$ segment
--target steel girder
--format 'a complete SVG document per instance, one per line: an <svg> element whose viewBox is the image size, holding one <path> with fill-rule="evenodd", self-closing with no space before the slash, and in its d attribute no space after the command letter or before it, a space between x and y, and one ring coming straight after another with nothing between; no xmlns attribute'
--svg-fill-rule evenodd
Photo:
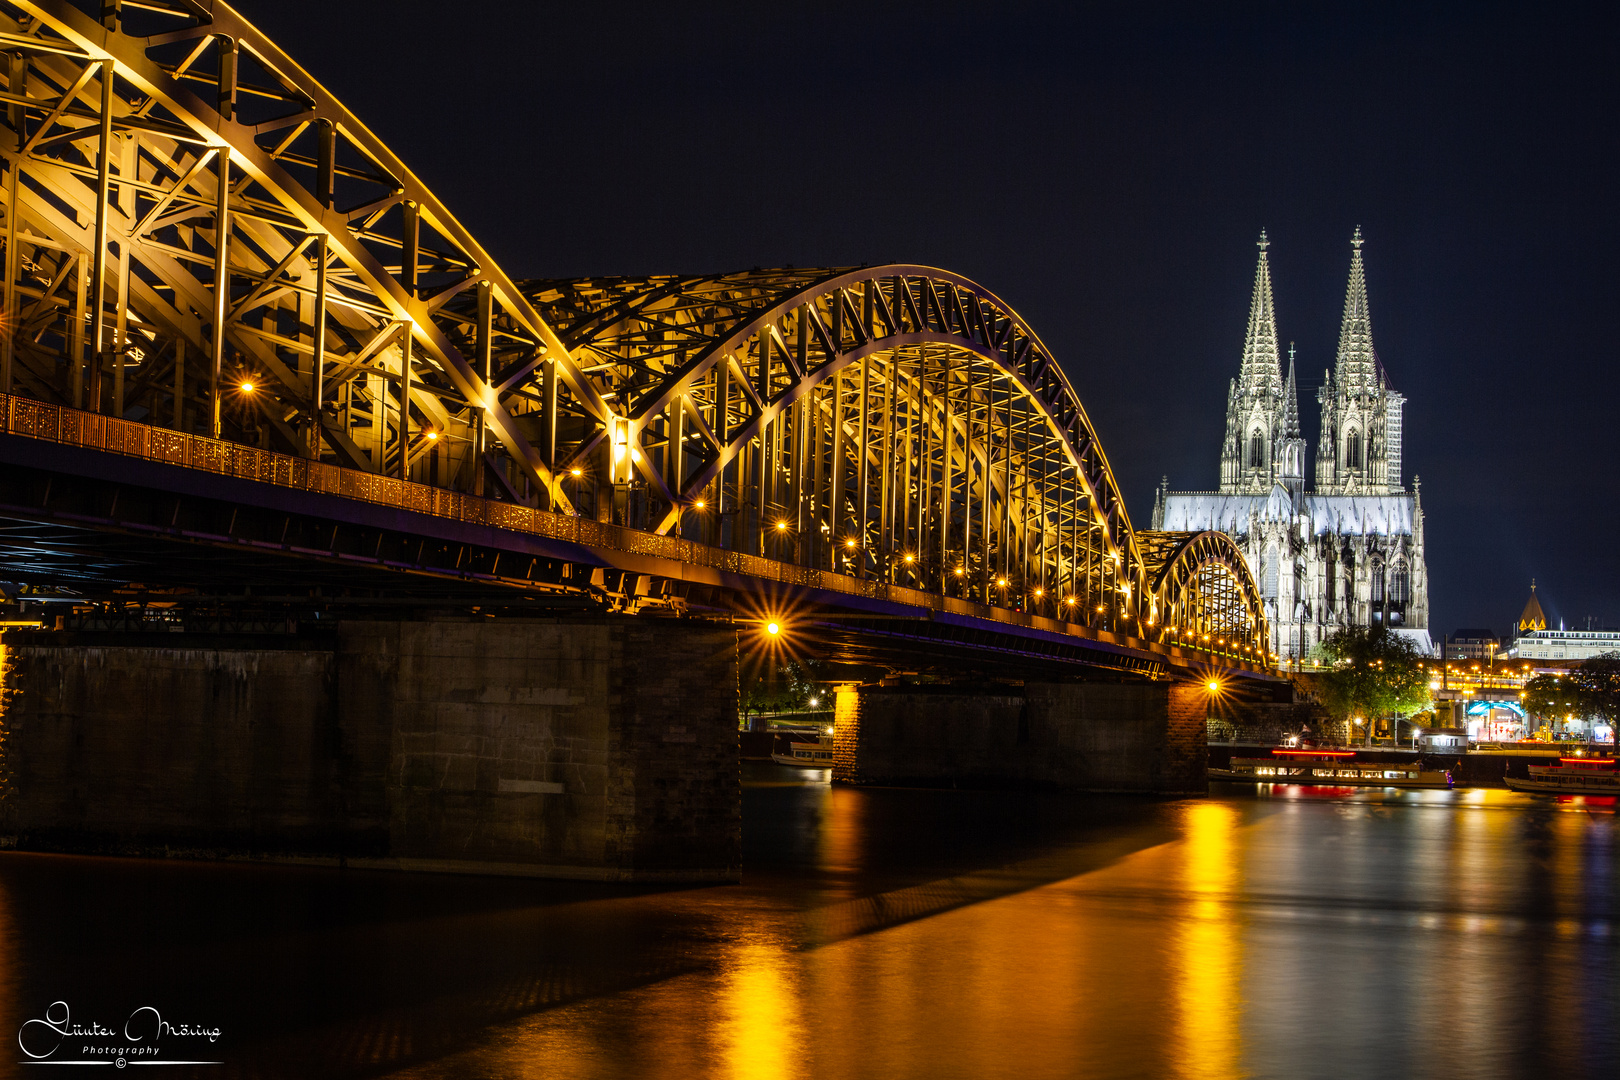
<svg viewBox="0 0 1620 1080"><path fill-rule="evenodd" d="M1027 609L1044 609L1114 626L1121 617L1139 618L1143 564L1122 498L1094 430L1064 373L1030 327L996 295L964 277L926 266L896 265L866 268L768 269L726 275L530 282L525 289L619 418L608 432L592 433L586 417L547 428L583 502L596 499L598 513L661 532L682 531L745 552L952 592Z"/></svg>
<svg viewBox="0 0 1620 1080"><path fill-rule="evenodd" d="M1143 530L1136 535L1146 561L1148 585L1158 622L1176 639L1210 645L1220 652L1230 642L1233 651L1265 657L1270 642L1263 602L1241 549L1229 535L1220 531L1176 532Z"/></svg>
<svg viewBox="0 0 1620 1080"><path fill-rule="evenodd" d="M503 473L538 491L555 489L550 468L519 428L527 400L492 384L494 365L540 357L568 390L573 410L606 426L607 407L522 292L403 163L317 82L226 4L173 0L78 5L63 0L0 1L0 49L7 53L4 127L6 238L4 388L63 403L325 458L346 465L482 490L485 457L501 457Z"/></svg>

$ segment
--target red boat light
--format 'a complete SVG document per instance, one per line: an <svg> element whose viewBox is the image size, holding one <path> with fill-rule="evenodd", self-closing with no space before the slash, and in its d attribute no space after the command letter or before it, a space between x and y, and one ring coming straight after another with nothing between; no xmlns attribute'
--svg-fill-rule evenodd
<svg viewBox="0 0 1620 1080"><path fill-rule="evenodd" d="M1610 765L1615 764L1615 759L1609 758L1576 758L1560 757L1559 762L1567 764Z"/></svg>

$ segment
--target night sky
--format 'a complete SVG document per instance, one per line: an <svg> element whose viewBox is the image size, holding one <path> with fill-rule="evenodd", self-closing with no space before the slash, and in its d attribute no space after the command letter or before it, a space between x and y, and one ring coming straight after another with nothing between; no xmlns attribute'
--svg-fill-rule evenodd
<svg viewBox="0 0 1620 1080"><path fill-rule="evenodd" d="M1407 395L1405 473L1422 475L1433 634L1482 625L1507 632L1535 577L1550 617L1620 625L1620 438L1617 425L1617 31L1611 15L1470 5L1413 13L1408 5L1208 5L1140 12L1141 5L882 3L442 3L234 0L234 4L336 94L410 165L514 277L710 272L770 265L931 264L973 277L1019 310L1064 364L1103 442L1137 526L1146 528L1160 475L1180 490L1216 487L1227 381L1238 373L1259 229L1269 232L1280 335L1298 343L1302 415L1314 454L1321 372L1333 364L1354 226L1363 230L1375 345L1395 387Z"/></svg>

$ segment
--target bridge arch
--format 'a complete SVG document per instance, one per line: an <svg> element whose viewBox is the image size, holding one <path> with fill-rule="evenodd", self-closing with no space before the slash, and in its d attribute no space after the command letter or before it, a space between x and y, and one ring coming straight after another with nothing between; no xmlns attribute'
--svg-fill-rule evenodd
<svg viewBox="0 0 1620 1080"><path fill-rule="evenodd" d="M1142 531L1137 534L1145 558L1149 592L1157 618L1172 641L1223 647L1235 642L1236 651L1263 655L1269 641L1263 598L1240 547L1229 535L1218 531L1186 532Z"/></svg>
<svg viewBox="0 0 1620 1080"><path fill-rule="evenodd" d="M960 275L928 267L895 265L868 268L778 269L702 277L536 282L526 290L586 371L600 374L602 394L623 411L620 435L590 431L589 418L560 416L558 432L573 447L558 475L577 470L622 486L633 477L648 488L652 505L619 505L613 513L651 530L704 536L744 552L970 594L993 603L1012 595L1104 614L1108 623L1135 616L1142 562L1118 486L1088 418L1066 377L1036 334L996 295Z"/></svg>

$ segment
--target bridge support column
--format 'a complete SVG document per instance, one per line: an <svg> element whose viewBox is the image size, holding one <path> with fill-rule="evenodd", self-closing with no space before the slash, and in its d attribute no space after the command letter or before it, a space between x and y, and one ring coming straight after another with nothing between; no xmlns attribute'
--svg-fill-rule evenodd
<svg viewBox="0 0 1620 1080"><path fill-rule="evenodd" d="M734 881L740 873L740 775L736 752L737 690L735 631L702 624L624 617L598 619L342 623L324 637L13 633L6 638L11 669L5 715L0 845L89 852L342 861L352 866L617 880Z"/></svg>
<svg viewBox="0 0 1620 1080"><path fill-rule="evenodd" d="M1198 685L1162 682L1127 684L1088 683L840 688L835 719L835 781L858 784L944 785L1167 793L1204 793L1207 781L1204 698Z"/></svg>
<svg viewBox="0 0 1620 1080"><path fill-rule="evenodd" d="M861 781L859 767L861 699L860 688L855 684L841 684L836 687L834 713L834 762L831 779L836 782L857 783Z"/></svg>

